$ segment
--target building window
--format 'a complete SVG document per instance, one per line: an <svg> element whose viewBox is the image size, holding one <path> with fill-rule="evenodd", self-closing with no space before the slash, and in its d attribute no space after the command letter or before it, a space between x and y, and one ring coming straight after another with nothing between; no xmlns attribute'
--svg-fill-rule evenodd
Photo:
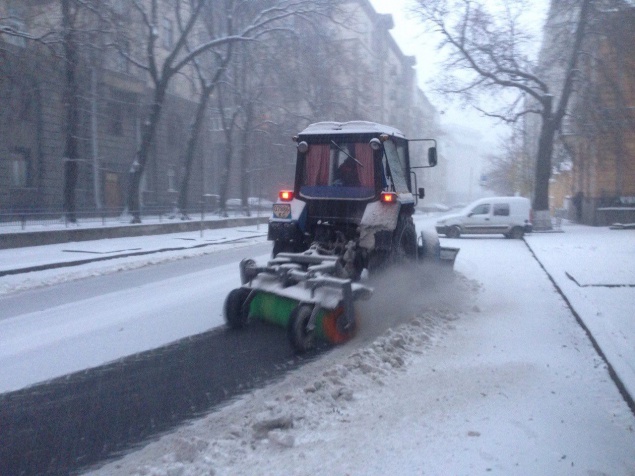
<svg viewBox="0 0 635 476"><path fill-rule="evenodd" d="M124 118L124 109L123 104L116 102L111 102L109 106L109 131L111 135L116 136L123 136L124 132L123 124Z"/></svg>
<svg viewBox="0 0 635 476"><path fill-rule="evenodd" d="M5 25L8 29L17 33L16 35L7 33L3 35L5 42L22 48L26 47L26 41L25 37L19 35L19 33L23 33L25 27L24 23L18 20L14 19L10 19L5 21Z"/></svg>
<svg viewBox="0 0 635 476"><path fill-rule="evenodd" d="M19 111L19 116L22 121L28 121L32 118L33 106L34 99L33 94L27 87L23 87L21 91L21 103Z"/></svg>
<svg viewBox="0 0 635 476"><path fill-rule="evenodd" d="M169 166L167 174L168 184L168 191L171 192L175 192L176 190L176 176L175 167L173 166Z"/></svg>
<svg viewBox="0 0 635 476"><path fill-rule="evenodd" d="M19 47L26 47L26 38L23 36L26 32L26 25L24 21L24 6L9 5L8 10L8 17L3 20L4 26L14 34L6 34L2 35L4 41Z"/></svg>
<svg viewBox="0 0 635 476"><path fill-rule="evenodd" d="M112 7L114 12L118 15L125 15L127 11L126 5L124 4L123 0L113 0L113 2Z"/></svg>
<svg viewBox="0 0 635 476"><path fill-rule="evenodd" d="M163 18L163 46L167 49L171 49L173 46L173 36L174 34L172 21L167 18Z"/></svg>
<svg viewBox="0 0 635 476"><path fill-rule="evenodd" d="M167 125L167 135L166 139L168 145L175 146L179 146L182 142L184 135L184 130L183 121L179 115L173 114L171 118Z"/></svg>
<svg viewBox="0 0 635 476"><path fill-rule="evenodd" d="M115 51L115 69L120 72L125 73L129 73L130 68L130 64L127 58L130 56L130 43L125 40L119 45L119 51Z"/></svg>
<svg viewBox="0 0 635 476"><path fill-rule="evenodd" d="M30 186L30 172L29 155L27 151L21 150L16 150L10 154L12 177L12 186L15 188L26 188Z"/></svg>
<svg viewBox="0 0 635 476"><path fill-rule="evenodd" d="M219 113L213 113L210 117L210 130L213 131L221 131L225 130L223 128L222 119L220 115L220 111Z"/></svg>

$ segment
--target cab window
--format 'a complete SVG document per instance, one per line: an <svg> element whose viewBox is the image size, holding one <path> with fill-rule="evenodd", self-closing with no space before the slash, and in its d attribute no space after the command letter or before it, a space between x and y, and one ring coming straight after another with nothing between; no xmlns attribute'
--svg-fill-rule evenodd
<svg viewBox="0 0 635 476"><path fill-rule="evenodd" d="M328 143L309 144L309 148L304 158L301 172L300 195L309 198L335 198L368 199L373 198L375 191L375 181L373 151L367 142L349 142L332 140Z"/></svg>
<svg viewBox="0 0 635 476"><path fill-rule="evenodd" d="M400 158L398 148L393 140L389 140L384 143L385 156L384 163L384 171L388 180L388 184L391 189L392 190L399 193L409 192L407 179L404 164Z"/></svg>

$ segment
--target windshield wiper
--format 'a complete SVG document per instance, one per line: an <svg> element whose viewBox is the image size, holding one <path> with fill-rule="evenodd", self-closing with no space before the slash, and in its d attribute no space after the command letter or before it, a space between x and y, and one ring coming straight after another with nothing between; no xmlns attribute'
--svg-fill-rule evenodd
<svg viewBox="0 0 635 476"><path fill-rule="evenodd" d="M345 154L350 158L356 162L359 166L363 167L363 164L358 160L354 157L350 155L347 151L340 147L335 141L331 140L331 143L336 146L339 150Z"/></svg>

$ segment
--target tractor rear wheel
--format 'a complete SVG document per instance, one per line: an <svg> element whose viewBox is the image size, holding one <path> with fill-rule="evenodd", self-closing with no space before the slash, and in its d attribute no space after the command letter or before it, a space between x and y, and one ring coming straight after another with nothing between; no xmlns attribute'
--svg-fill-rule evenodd
<svg viewBox="0 0 635 476"><path fill-rule="evenodd" d="M288 329L288 335L290 343L295 352L299 353L303 353L312 349L315 346L314 331L307 328L313 309L313 305L304 304L300 304L291 312Z"/></svg>
<svg viewBox="0 0 635 476"><path fill-rule="evenodd" d="M274 243L272 251L272 257L274 258L281 252L288 252L292 251L292 249L289 243L280 241L281 240L275 240Z"/></svg>
<svg viewBox="0 0 635 476"><path fill-rule="evenodd" d="M381 272L384 271L387 266L389 253L384 251L378 251L376 250L371 253L369 257L367 266L369 274L372 276Z"/></svg>
<svg viewBox="0 0 635 476"><path fill-rule="evenodd" d="M400 217L397 227L393 236L392 251L392 261L396 263L415 260L417 255L417 238L415 226L411 217Z"/></svg>
<svg viewBox="0 0 635 476"><path fill-rule="evenodd" d="M247 299L250 293L249 289L241 288L231 290L227 297L224 304L224 314L225 320L228 326L233 329L237 329L245 327L248 322L248 310L245 305Z"/></svg>

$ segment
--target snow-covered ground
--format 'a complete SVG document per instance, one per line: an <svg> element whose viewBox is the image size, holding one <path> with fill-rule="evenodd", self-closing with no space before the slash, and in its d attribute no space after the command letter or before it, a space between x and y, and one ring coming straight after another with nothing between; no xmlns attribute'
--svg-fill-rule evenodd
<svg viewBox="0 0 635 476"><path fill-rule="evenodd" d="M518 474L635 475L635 419L581 325L524 242L494 237L466 237L459 240L442 240L442 244L461 248L456 264L457 277L451 285L426 282L418 283L412 275L388 276L403 292L380 288L369 303L357 338L287 376L283 381L255 391L133 453L92 472L99 475L128 474L150 475L317 474ZM562 233L532 235L526 241L592 335L632 396L635 353L632 313L635 301L635 233L570 225ZM214 246L113 260L88 265L0 278L0 288L6 297L20 290L115 271L218 249ZM0 250L0 270L10 268L19 259L56 259L68 253L54 246L19 257ZM149 246L151 236L139 241L103 240L109 243L71 244L105 252ZM12 325L16 336L22 324L28 331L29 323L0 319L0 343L7 344L5 326ZM202 239L214 239L217 232L226 237L250 235L250 229L212 231ZM367 329L386 321L397 324L377 337ZM194 235L179 234L180 241L201 240ZM64 326L53 329L63 339ZM224 247L247 246L229 241ZM433 295L425 292L431 286L436 289Z"/></svg>

